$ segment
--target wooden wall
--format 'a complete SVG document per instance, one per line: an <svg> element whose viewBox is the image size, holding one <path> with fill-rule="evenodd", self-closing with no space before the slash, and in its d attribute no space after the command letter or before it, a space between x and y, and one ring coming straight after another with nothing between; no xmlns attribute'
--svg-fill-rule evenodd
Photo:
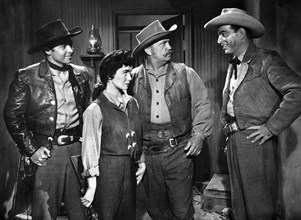
<svg viewBox="0 0 301 220"><path fill-rule="evenodd" d="M30 40L29 31L31 31L32 20L30 19L31 9L31 1L27 0L20 1L14 0L2 0L0 4L0 24L1 29L0 36L0 43L1 47L0 54L0 65L1 69L0 80L0 132L1 136L0 151L0 202L1 206L0 213L0 219L7 217L7 213L11 206L13 198L13 194L12 193L15 186L18 161L18 152L7 131L3 121L3 111L4 103L7 97L8 91L8 86L14 75L16 69L31 63L31 61L24 51L28 49Z"/></svg>
<svg viewBox="0 0 301 220"><path fill-rule="evenodd" d="M209 91L209 96L213 107L212 111L214 118L214 133L208 140L207 149L199 158L197 164L208 164L199 167L199 171L208 174L208 178L214 173L227 173L226 160L225 155L221 149L224 141L219 132L219 115L221 104L221 93L223 88L229 57L225 56L220 46L216 44L217 36L215 32L204 30L203 26L207 21L220 13L222 8L229 7L240 7L246 9L261 20L267 28L267 32L261 40L257 41L258 45L279 50L281 54L288 62L290 66L300 74L301 68L299 60L301 48L300 32L301 20L299 15L300 3L294 0L282 0L285 4L279 5L277 0L268 1L260 0L251 1L245 0L192 0L188 2L183 0L51 0L35 1L31 0L1 0L0 6L0 20L1 28L0 37L1 53L0 65L1 69L0 80L0 131L2 139L0 146L0 204L2 208L0 212L0 219L4 218L11 206L13 191L16 180L16 173L19 154L4 125L2 110L7 97L8 86L14 74L17 69L38 61L43 57L39 54L27 56L27 49L34 44L34 30L43 24L60 17L69 29L78 26L83 27L83 33L74 38L75 52L73 62L82 66L80 55L85 54L88 46L87 35L92 23L99 28L103 46L103 52L107 53L115 48L115 15L124 13L143 14L168 14L191 13L192 29L191 52L191 65L198 73L204 81ZM293 126L281 135L281 152L280 156L281 168L281 196L283 203L283 212L288 216L296 215L297 211L296 204L300 204L301 166L301 159L300 120L295 122Z"/></svg>
<svg viewBox="0 0 301 220"><path fill-rule="evenodd" d="M280 139L279 151L280 161L279 165L280 169L280 199L282 206L282 210L286 219L292 220L301 219L301 211L300 207L301 201L301 115L290 127L281 134ZM301 8L301 1L297 0L279 0L276 11L277 15L277 20L276 24L277 30L277 49L281 55L287 62L289 66L301 76L301 64L300 60L301 54L301 16L300 12ZM299 97L299 102L301 102L301 97Z"/></svg>

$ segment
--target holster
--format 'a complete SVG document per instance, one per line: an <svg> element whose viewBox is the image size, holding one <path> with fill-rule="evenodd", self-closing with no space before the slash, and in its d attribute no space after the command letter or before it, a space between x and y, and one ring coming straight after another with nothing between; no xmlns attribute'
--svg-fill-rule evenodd
<svg viewBox="0 0 301 220"><path fill-rule="evenodd" d="M38 166L31 161L29 157L25 156L23 156L24 172L23 180L25 184L28 188L30 190L32 190L34 186L35 174L38 168Z"/></svg>

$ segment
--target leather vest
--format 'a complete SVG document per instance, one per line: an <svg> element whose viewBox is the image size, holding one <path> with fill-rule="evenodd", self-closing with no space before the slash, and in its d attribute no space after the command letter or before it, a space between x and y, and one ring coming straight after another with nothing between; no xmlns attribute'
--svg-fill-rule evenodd
<svg viewBox="0 0 301 220"><path fill-rule="evenodd" d="M164 96L169 112L171 119L171 123L174 137L182 136L188 133L192 128L191 103L191 98L188 85L185 65L181 63L170 63L168 67L164 91ZM148 77L145 68L141 65L133 70L135 80L133 88L133 93L139 104L140 112L140 116L143 123L143 139L150 139L151 120L151 89Z"/></svg>

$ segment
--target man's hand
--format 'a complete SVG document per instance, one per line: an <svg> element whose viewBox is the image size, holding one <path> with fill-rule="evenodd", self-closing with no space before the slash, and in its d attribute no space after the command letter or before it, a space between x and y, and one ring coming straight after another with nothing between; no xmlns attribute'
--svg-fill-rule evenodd
<svg viewBox="0 0 301 220"><path fill-rule="evenodd" d="M140 163L138 165L138 169L136 173L136 177L137 185L141 182L142 179L146 169L146 165L145 162Z"/></svg>
<svg viewBox="0 0 301 220"><path fill-rule="evenodd" d="M266 124L261 124L263 125L256 126L252 126L246 129L248 130L252 130L250 129L257 130L246 137L249 139L253 137L252 142L253 143L261 139L262 140L258 143L261 145L266 141L274 135L268 130Z"/></svg>
<svg viewBox="0 0 301 220"><path fill-rule="evenodd" d="M188 142L185 148L184 147L184 151L189 151L186 154L186 156L195 156L199 155L203 147L203 139L199 136L193 136Z"/></svg>
<svg viewBox="0 0 301 220"><path fill-rule="evenodd" d="M43 146L39 148L31 157L31 161L37 165L39 166L43 166L42 165L50 156L50 150L47 148Z"/></svg>
<svg viewBox="0 0 301 220"><path fill-rule="evenodd" d="M85 194L81 199L82 204L86 207L89 207L92 203L93 202L96 189L96 185L97 185L96 181L96 177L91 177L87 178L87 180L88 186Z"/></svg>

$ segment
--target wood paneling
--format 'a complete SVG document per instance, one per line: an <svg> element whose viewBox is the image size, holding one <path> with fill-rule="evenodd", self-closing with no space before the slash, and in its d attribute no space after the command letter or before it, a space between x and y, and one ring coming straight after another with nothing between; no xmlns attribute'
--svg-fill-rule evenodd
<svg viewBox="0 0 301 220"><path fill-rule="evenodd" d="M280 158L279 168L280 172L280 199L282 206L282 212L284 216L284 219L289 220L301 219L301 211L300 207L301 201L301 129L301 115L287 130L285 130L280 136L279 152ZM293 0L278 2L281 3L277 8L277 29L275 38L277 38L277 48L281 55L287 62L287 64L301 76L301 64L300 60L301 54L301 16L300 12L301 6L301 1ZM301 97L299 97L299 101L301 102Z"/></svg>
<svg viewBox="0 0 301 220"><path fill-rule="evenodd" d="M221 98L229 57L225 55L220 47L216 42L217 36L215 32L205 30L203 27L206 22L220 13L222 8L229 7L239 7L247 9L259 17L267 28L266 35L258 42L261 46L273 49L277 48L290 66L300 74L301 68L299 60L300 56L300 18L298 9L300 5L299 1L289 1L285 4L276 7L277 1L264 1L258 0L254 1L242 0L191 0L185 7L181 7L181 0L49 0L37 1L33 0L1 0L0 6L0 20L1 28L0 37L1 53L0 66L2 72L0 76L0 111L0 131L2 139L0 150L0 203L4 207L0 214L0 219L4 216L12 202L12 193L15 183L18 158L18 153L4 125L2 112L8 91L8 86L14 74L17 69L39 61L42 57L40 53L28 56L27 51L34 43L34 31L43 24L56 19L61 18L69 29L80 25L83 29L83 33L73 38L75 50L74 63L84 65L79 56L85 54L88 46L87 35L92 24L99 28L102 41L102 49L106 53L116 48L115 31L115 14L169 14L190 13L187 27L191 29L190 43L184 47L191 51L191 57L186 63L193 67L203 80L209 91L209 97L212 103L212 111L214 119L214 131L212 136L208 139L207 148L202 157L209 166L204 167L209 174L218 173L227 173L226 158L220 147L225 143L219 131L220 127L219 116L221 105ZM300 141L300 118L290 129L281 135L281 177L283 206L287 216L296 214L296 204L300 204L301 197L300 186L301 182L300 178Z"/></svg>
<svg viewBox="0 0 301 220"><path fill-rule="evenodd" d="M29 64L31 61L29 56L27 56L26 52L30 44L30 35L32 22L29 18L31 17L31 0L25 0L21 1L15 0L2 0L0 4L0 24L1 29L0 36L0 43L1 47L0 54L0 65L1 69L0 80L0 132L1 136L0 153L0 202L1 206L0 215L0 219L7 217L13 201L13 190L15 186L18 160L19 154L15 145L7 131L3 119L3 109L8 93L8 86L11 81L12 80L17 69Z"/></svg>

